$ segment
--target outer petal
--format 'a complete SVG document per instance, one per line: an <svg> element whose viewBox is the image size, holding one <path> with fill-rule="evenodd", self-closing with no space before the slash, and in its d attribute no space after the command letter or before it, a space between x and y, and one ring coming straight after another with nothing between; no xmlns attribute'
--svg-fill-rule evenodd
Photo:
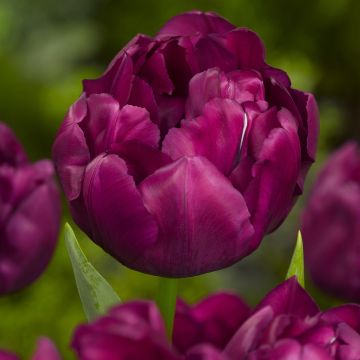
<svg viewBox="0 0 360 360"><path fill-rule="evenodd" d="M242 69L260 69L265 66L265 51L264 46L258 35L254 32L246 28L240 28L235 30L234 30L225 35L227 47L230 51L234 53L237 59L238 63L238 67Z"/></svg>
<svg viewBox="0 0 360 360"><path fill-rule="evenodd" d="M279 121L283 127L273 129L267 138L264 142L260 152L257 156L258 160L252 168L252 175L253 179L248 186L244 196L252 216L252 222L255 228L256 232L251 246L256 247L263 236L264 232L269 232L275 229L281 222L290 210L293 204L293 195L300 169L300 147L298 138L291 114L285 109L281 109L278 114ZM256 120L252 123L256 127Z"/></svg>
<svg viewBox="0 0 360 360"><path fill-rule="evenodd" d="M1 231L0 258L0 293L6 293L18 290L30 283L40 275L50 260L55 248L60 224L60 200L58 190L52 178L47 182L39 185L16 209Z"/></svg>
<svg viewBox="0 0 360 360"><path fill-rule="evenodd" d="M83 194L85 203L92 228L92 238L108 252L121 262L130 267L134 267L138 258L143 256L155 243L158 229L155 221L145 208L140 195L131 176L127 172L127 168L125 162L116 155L101 155L94 159L87 167L84 181Z"/></svg>
<svg viewBox="0 0 360 360"><path fill-rule="evenodd" d="M314 316L319 312L319 308L307 292L300 286L295 277L292 277L281 284L274 289L268 294L265 297L255 309L258 310L270 306L273 310L275 315L285 314L298 316L304 318L307 316Z"/></svg>
<svg viewBox="0 0 360 360"><path fill-rule="evenodd" d="M210 160L222 173L227 174L231 169L240 151L243 138L247 128L247 119L240 105L233 100L216 98L212 100L205 106L203 115L193 120L183 120L181 128L172 128L165 138L163 144L163 151L175 160L183 156L203 156Z"/></svg>
<svg viewBox="0 0 360 360"><path fill-rule="evenodd" d="M123 305L120 305L112 310L108 316L101 318L92 324L83 325L77 328L73 339L72 346L81 360L97 360L101 359L112 360L142 359L157 360L179 360L178 356L172 352L167 342L163 322L159 328L160 314L153 303L142 301L138 301Z"/></svg>
<svg viewBox="0 0 360 360"><path fill-rule="evenodd" d="M40 338L38 341L37 348L32 358L32 360L61 360L61 359L60 355L55 346L49 339L45 338Z"/></svg>
<svg viewBox="0 0 360 360"><path fill-rule="evenodd" d="M228 21L214 13L208 12L193 11L182 14L176 16L171 19L162 27L157 36L157 38L162 38L172 36L187 36L192 35L199 34L205 35L213 33L224 33L230 31L236 27L228 22Z"/></svg>
<svg viewBox="0 0 360 360"><path fill-rule="evenodd" d="M321 315L321 319L333 325L343 322L345 323L355 330L355 331L360 332L360 305L356 304L346 304L327 310Z"/></svg>
<svg viewBox="0 0 360 360"><path fill-rule="evenodd" d="M250 309L239 296L228 293L218 293L208 297L193 307L177 306L174 326L173 341L174 345L181 353L185 353L189 348L197 344L204 343L209 343L221 349L223 349L233 335L250 313Z"/></svg>
<svg viewBox="0 0 360 360"><path fill-rule="evenodd" d="M144 203L149 212L156 218L160 230L158 242L148 252L144 253L143 265L148 272L159 275L177 277L190 276L218 269L229 265L240 259L246 248L249 237L253 234L253 229L249 221L249 214L242 197L231 185L231 184L207 159L200 157L189 158L185 157L168 166L160 169L141 183L139 188L142 194Z"/></svg>
<svg viewBox="0 0 360 360"><path fill-rule="evenodd" d="M28 159L26 154L22 146L16 138L14 134L11 129L4 124L5 123L0 122L0 165L5 163L10 165L15 166L27 163Z"/></svg>
<svg viewBox="0 0 360 360"><path fill-rule="evenodd" d="M59 132L56 138L52 149L53 159L64 190L68 200L73 200L77 198L81 191L81 186L86 165L90 160L90 155L84 134L79 124L85 117L87 112L87 107L85 97L81 96L71 107Z"/></svg>
<svg viewBox="0 0 360 360"><path fill-rule="evenodd" d="M244 323L239 329L230 341L226 347L224 352L232 359L246 359L249 354L252 350L256 349L261 338L264 332L271 322L273 318L274 314L272 307L268 306L259 310L246 321Z"/></svg>

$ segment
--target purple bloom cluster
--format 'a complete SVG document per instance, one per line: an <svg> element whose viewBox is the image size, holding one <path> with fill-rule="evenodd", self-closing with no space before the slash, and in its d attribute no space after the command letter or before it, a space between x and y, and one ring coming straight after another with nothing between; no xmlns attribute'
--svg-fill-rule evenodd
<svg viewBox="0 0 360 360"><path fill-rule="evenodd" d="M250 253L257 247L265 234L274 230L283 220L302 191L305 175L315 156L318 131L318 117L316 104L313 95L292 89L287 73L266 64L264 47L258 36L248 29L236 27L214 13L189 12L170 19L154 38L139 34L115 57L104 74L96 80L85 80L82 96L71 107L58 133L53 149L55 164L75 221L95 242L126 266L147 273L171 277L191 276L229 266Z"/></svg>
<svg viewBox="0 0 360 360"><path fill-rule="evenodd" d="M129 359L160 360L315 360L355 360L360 358L360 306L351 304L341 306L322 312L313 300L294 278L290 278L270 292L253 311L237 296L225 293L214 294L192 308L179 301L176 311L173 340L173 345L169 344L161 316L154 303L146 301L135 301L115 307L105 316L92 323L78 327L74 335L72 346L81 360L122 360Z"/></svg>
<svg viewBox="0 0 360 360"><path fill-rule="evenodd" d="M352 301L360 301L360 172L360 151L358 145L354 142L349 142L332 154L321 170L312 190L307 206L304 210L302 222L302 229L304 241L305 261L314 281L321 287L339 297L348 299Z"/></svg>
<svg viewBox="0 0 360 360"><path fill-rule="evenodd" d="M4 124L0 122L0 294L12 292L20 289L34 281L43 271L49 262L55 248L60 224L61 211L59 193L54 178L54 171L52 163L48 160L42 160L33 164L29 162L23 148L9 128Z"/></svg>

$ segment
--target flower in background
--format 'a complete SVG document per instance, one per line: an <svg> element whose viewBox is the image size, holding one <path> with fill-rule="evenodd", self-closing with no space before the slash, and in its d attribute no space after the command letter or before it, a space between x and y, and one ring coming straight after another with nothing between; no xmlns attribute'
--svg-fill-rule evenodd
<svg viewBox="0 0 360 360"><path fill-rule="evenodd" d="M58 352L55 346L49 339L45 338L40 338L38 341L36 349L32 357L31 356L31 360L61 360L60 354ZM0 360L19 360L19 358L16 354L1 350L0 351Z"/></svg>
<svg viewBox="0 0 360 360"><path fill-rule="evenodd" d="M84 80L84 93L71 107L59 131L53 146L53 157L75 221L100 246L126 266L147 273L170 277L186 277L219 269L233 264L256 249L265 234L271 232L284 220L302 189L306 173L315 156L318 133L318 115L315 100L311 94L292 89L287 73L266 64L264 47L258 36L247 28L237 28L216 14L195 11L176 16L168 21L155 38L139 34L115 57L104 74L96 80Z"/></svg>
<svg viewBox="0 0 360 360"><path fill-rule="evenodd" d="M334 153L328 160L320 172L312 188L309 200L303 214L302 223L302 230L304 242L305 260L308 268L313 279L318 286L339 297L355 301L360 301L360 150L355 142L349 142Z"/></svg>
<svg viewBox="0 0 360 360"><path fill-rule="evenodd" d="M60 196L54 178L53 164L48 160L42 160L33 164L29 162L22 147L10 129L4 124L0 122L0 294L4 294L21 289L31 283L43 272L51 258L56 245L60 222Z"/></svg>
<svg viewBox="0 0 360 360"><path fill-rule="evenodd" d="M238 296L222 293L213 295L191 308L182 302L177 304L172 345L167 339L163 321L154 303L146 301L135 301L116 306L105 316L89 324L79 326L74 333L72 346L80 360L110 359L179 360L334 360L355 360L360 358L360 306L352 304L343 305L321 312L315 302L293 277L273 289L252 312Z"/></svg>

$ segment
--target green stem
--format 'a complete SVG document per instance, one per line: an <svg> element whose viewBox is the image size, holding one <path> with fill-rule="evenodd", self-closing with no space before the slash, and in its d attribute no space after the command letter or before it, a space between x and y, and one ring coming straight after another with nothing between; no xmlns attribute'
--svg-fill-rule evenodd
<svg viewBox="0 0 360 360"><path fill-rule="evenodd" d="M178 280L174 279L159 277L159 287L157 297L157 303L160 311L163 317L166 327L168 336L171 341L172 339L173 324L174 320L176 303L177 291Z"/></svg>

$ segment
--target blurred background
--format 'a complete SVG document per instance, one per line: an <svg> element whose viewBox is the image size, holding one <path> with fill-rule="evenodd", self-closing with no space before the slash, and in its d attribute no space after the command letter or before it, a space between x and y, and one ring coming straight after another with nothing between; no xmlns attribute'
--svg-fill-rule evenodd
<svg viewBox="0 0 360 360"><path fill-rule="evenodd" d="M320 108L321 126L318 160L309 174L305 193L283 225L275 232L266 238L258 251L237 265L219 272L180 281L180 296L191 302L196 301L211 291L227 289L240 293L249 303L254 304L271 288L284 278L290 259L298 228L299 216L312 181L327 154L349 138L360 140L360 2L356 0L279 0L275 2L264 0L206 0L202 1L138 0L127 1L119 0L0 0L0 119L13 128L33 160L50 156L51 143L69 105L80 95L82 78L99 77L116 52L138 32L153 35L166 20L177 13L194 9L216 11L237 25L250 27L262 37L267 49L267 62L288 72L293 82L293 87L315 93ZM28 358L38 336L45 335L54 339L66 359L72 359L69 344L73 327L85 320L61 233L58 249L49 268L37 282L22 292L0 299L0 348L9 348ZM81 245L91 261L116 289L123 300L139 297L154 298L157 284L156 278L133 272L122 267L78 232ZM308 282L310 291L324 308L337 302L321 293ZM64 221L69 219L66 209Z"/></svg>

